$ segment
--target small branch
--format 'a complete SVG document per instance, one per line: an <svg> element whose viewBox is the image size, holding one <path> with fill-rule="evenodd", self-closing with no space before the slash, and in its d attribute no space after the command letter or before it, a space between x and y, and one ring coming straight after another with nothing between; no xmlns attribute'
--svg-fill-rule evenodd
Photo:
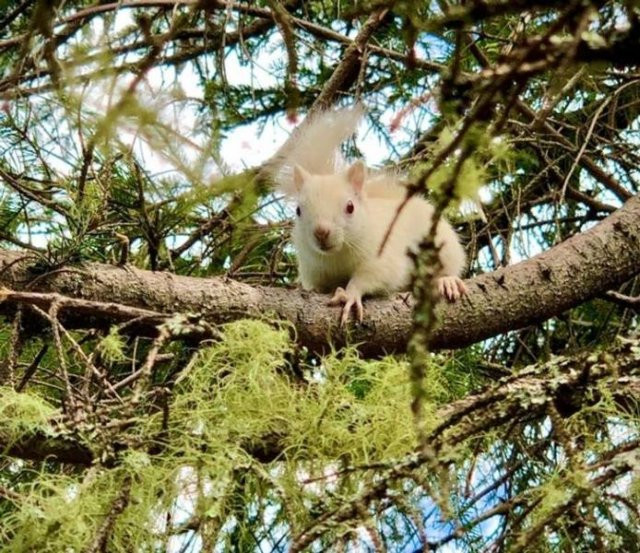
<svg viewBox="0 0 640 553"><path fill-rule="evenodd" d="M34 3L34 0L23 0L10 12L0 21L0 29L5 29L18 17L26 11L30 4Z"/></svg>
<svg viewBox="0 0 640 553"><path fill-rule="evenodd" d="M48 350L48 344L44 344L37 354L25 371L22 378L16 387L16 391L21 392L35 373L37 371L38 367L44 356Z"/></svg>
<svg viewBox="0 0 640 553"><path fill-rule="evenodd" d="M125 510L129 503L131 488L131 477L126 477L124 482L121 488L112 504L110 511L101 525L93 541L85 551L87 553L107 553L108 549L108 541L113 529L117 517Z"/></svg>
<svg viewBox="0 0 640 553"><path fill-rule="evenodd" d="M604 297L609 300L616 304L636 310L640 310L640 295L634 297L622 294L616 291L610 290L605 293Z"/></svg>
<svg viewBox="0 0 640 553"><path fill-rule="evenodd" d="M378 10L370 15L353 41L345 50L340 61L323 87L307 115L307 120L312 120L314 115L331 107L340 91L345 91L350 85L351 80L355 81L359 72L359 65L367 43L380 25L387 10Z"/></svg>

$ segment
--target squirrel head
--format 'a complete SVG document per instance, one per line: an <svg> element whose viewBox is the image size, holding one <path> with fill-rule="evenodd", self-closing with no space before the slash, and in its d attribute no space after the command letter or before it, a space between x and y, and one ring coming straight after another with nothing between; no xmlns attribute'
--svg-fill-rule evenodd
<svg viewBox="0 0 640 553"><path fill-rule="evenodd" d="M320 255L328 255L340 252L345 246L354 245L366 222L366 200L364 192L364 185L367 173L365 164L361 161L357 161L344 172L328 175L313 175L297 165L293 169L293 183L294 197L297 202L295 226L294 232L297 236L297 242L301 240L316 253Z"/></svg>

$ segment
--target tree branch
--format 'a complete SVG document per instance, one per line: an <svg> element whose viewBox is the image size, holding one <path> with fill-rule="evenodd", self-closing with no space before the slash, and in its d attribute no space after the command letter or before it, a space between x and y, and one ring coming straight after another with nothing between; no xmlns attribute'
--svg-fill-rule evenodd
<svg viewBox="0 0 640 553"><path fill-rule="evenodd" d="M60 436L56 437L38 433L34 433L23 437L17 442L0 434L0 447L5 454L14 457L27 460L42 461L48 459L73 464L90 465L94 456L89 448L74 439Z"/></svg>
<svg viewBox="0 0 640 553"><path fill-rule="evenodd" d="M358 75L360 65L366 44L381 24L386 10L377 10L370 15L353 41L346 49L341 59L320 92L308 114L309 121L313 115L329 108L333 104L338 92L347 90Z"/></svg>
<svg viewBox="0 0 640 553"><path fill-rule="evenodd" d="M635 309L636 310L640 310L640 295L635 297L624 295L612 290L611 290L606 293L604 297L612 302L627 308Z"/></svg>
<svg viewBox="0 0 640 553"><path fill-rule="evenodd" d="M111 306L68 306L60 311L60 320L68 328L104 327L121 322L128 309L115 309L112 302L145 310L143 315L168 314L178 312L199 314L208 321L216 324L247 317L284 319L293 323L299 343L315 351L326 350L329 343L338 346L348 341L359 344L363 355L372 356L403 351L410 336L412 303L407 294L398 294L390 299L372 299L367 302L365 323L348 331L349 337L339 327L339 309L327 307L328 296L298 290L252 286L223 277L206 279L94 263L85 265L79 270L60 270L48 275L40 274L34 284L35 257L14 251L0 250L0 285L15 291L26 290L61 294L93 302L100 302ZM435 349L463 347L494 336L544 321L620 285L640 272L640 197L634 197L617 211L594 227L528 260L467 281L470 293L458 303L440 305L437 310L441 323L434 333L431 347ZM136 326L134 331L155 335L158 318L150 316L146 325L144 316ZM0 313L11 313L15 305L22 303L17 297L7 297L0 305Z"/></svg>

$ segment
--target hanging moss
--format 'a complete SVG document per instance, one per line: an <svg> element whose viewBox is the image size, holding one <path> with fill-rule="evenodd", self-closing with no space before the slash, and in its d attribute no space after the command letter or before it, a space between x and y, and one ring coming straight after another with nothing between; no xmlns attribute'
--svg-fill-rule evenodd
<svg viewBox="0 0 640 553"><path fill-rule="evenodd" d="M210 525L231 516L242 497L256 497L255 509L264 508L264 502L287 499L290 525L308 522L310 504L316 503L326 484L304 485L305 479L324 475L340 466L364 465L402 457L415 449L416 441L409 408L410 398L406 362L392 358L373 361L362 361L353 349L323 357L320 364L303 367L306 379L295 380L287 363L293 347L287 327L271 327L264 322L245 320L226 325L219 341L202 351L179 380L169 407L170 425L163 433L161 414L145 418L127 432L130 439L142 445L119 458L115 468L94 467L81 476L42 475L25 490L19 507L0 523L10 552L45 551L80 551L89 546L112 516L108 551L130 551L162 543L166 513L173 513L172 521L198 516ZM39 398L7 391L2 397L6 409L21 409L19 436L28 425L42 429L55 411ZM354 493L360 485L357 478L344 480L342 494ZM126 487L130 488L122 511L113 516L114 507ZM442 394L442 383L433 367L434 398ZM153 446L160 449L154 456L144 452ZM434 425L435 401L429 404ZM265 443L273 443L273 452L265 451Z"/></svg>
<svg viewBox="0 0 640 553"><path fill-rule="evenodd" d="M0 519L0 541L9 553L90 551L102 543L108 552L152 551L181 545L196 531L204 550L251 551L262 531L272 542L303 534L324 513L338 513L323 531L327 547L364 524L367 505L392 506L388 521L394 528L392 543L402 543L401 521L412 512L424 512L429 500L445 516L454 514L459 521L473 521L483 506L468 499L469 476L473 471L496 475L516 461L495 446L505 439L503 427L495 427L442 446L433 465L427 456L407 473L393 471L410 466L419 450L410 406L412 397L406 360L396 357L365 362L350 348L292 367L290 359L297 359L287 326L249 320L227 324L213 344L199 351L177 379L166 409L159 409L154 394L140 403L124 428L113 433L113 440L125 447L97 456L93 467L75 469L46 462L22 471L22 482L11 484L12 496ZM571 521L555 515L575 498L590 498L590 469L566 470L567 450L557 450L555 462L536 462L523 469L535 476L536 484L514 492L521 500L534 502L522 529L533 533L550 518L558 528L568 527ZM424 432L429 435L441 422L442 405L467 394L474 378L461 378L459 371L468 372L473 359L442 355L428 357L425 369ZM50 422L58 410L37 396L1 389L0 400L3 433L15 441L30 433L54 433ZM628 428L613 399L601 392L598 398L584 396L590 406L568 417L551 421L565 441L574 436L591 455L606 454L608 440L591 432L591 422L604 414ZM549 389L567 377L566 361L551 360L546 365ZM520 407L537 409L546 404L546 395L532 392L523 387ZM550 431L542 424L531 423L524 432L535 443ZM96 445L106 438L93 425L82 433L88 445ZM458 434L475 421L466 419L444 431L445 436ZM593 371L607 374L608 358L593 357ZM383 481L383 495L360 500ZM583 467L581 453L573 452L571 461ZM348 506L365 511L338 516ZM631 482L629 489L634 494L638 483ZM632 461L625 456L616 466Z"/></svg>
<svg viewBox="0 0 640 553"><path fill-rule="evenodd" d="M2 386L0 390L0 434L4 443L10 445L29 435L52 432L49 422L57 410L40 396L28 393L19 393L8 387Z"/></svg>

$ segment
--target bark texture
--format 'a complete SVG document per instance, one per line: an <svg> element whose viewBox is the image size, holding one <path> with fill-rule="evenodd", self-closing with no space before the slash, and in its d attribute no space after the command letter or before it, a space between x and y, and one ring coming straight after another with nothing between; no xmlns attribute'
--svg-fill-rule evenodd
<svg viewBox="0 0 640 553"><path fill-rule="evenodd" d="M137 322L129 329L152 334L162 316L177 313L195 313L212 323L222 323L244 317L283 319L293 323L299 344L315 351L325 350L329 344L360 343L363 354L370 356L403 351L411 333L411 300L406 293L387 299L373 299L366 301L365 324L342 331L339 327L340 308L327 307L328 296L290 289L255 287L223 277L203 279L95 263L59 269L48 274L36 271L36 260L32 254L0 250L0 286L16 291L41 292L46 296L6 294L0 305L0 311L9 312L19 303L36 303L42 307L57 299L60 304L60 321L72 328L103 326L136 318ZM434 333L431 344L434 349L463 347L493 336L541 322L623 283L640 272L640 197L634 197L613 214L594 227L565 241L544 253L512 266L468 280L469 295L454 304L442 304L436 309L441 322ZM66 302L54 294L70 297L85 302Z"/></svg>

